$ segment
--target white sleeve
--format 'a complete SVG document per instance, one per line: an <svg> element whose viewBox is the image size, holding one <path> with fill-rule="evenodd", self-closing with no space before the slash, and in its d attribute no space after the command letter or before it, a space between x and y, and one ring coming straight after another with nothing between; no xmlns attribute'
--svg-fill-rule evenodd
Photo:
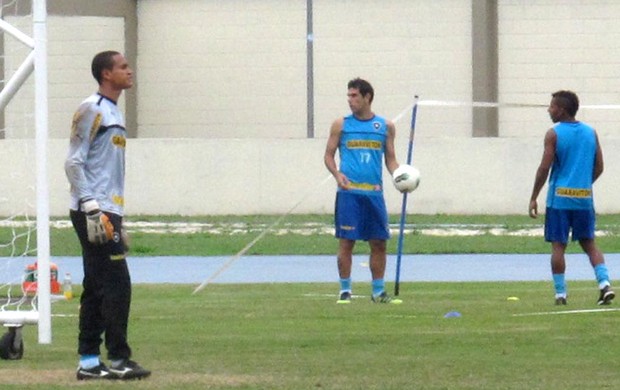
<svg viewBox="0 0 620 390"><path fill-rule="evenodd" d="M65 172L71 186L71 190L77 197L80 201L94 198L93 191L85 175L85 168L91 144L101 124L102 115L95 104L91 103L83 103L74 114L68 154L65 163Z"/></svg>

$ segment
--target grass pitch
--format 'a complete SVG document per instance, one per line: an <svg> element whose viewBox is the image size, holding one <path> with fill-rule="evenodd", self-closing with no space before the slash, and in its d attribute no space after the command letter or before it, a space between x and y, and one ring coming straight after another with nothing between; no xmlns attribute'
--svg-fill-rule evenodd
<svg viewBox="0 0 620 390"><path fill-rule="evenodd" d="M131 256L223 256L235 254L264 231L265 236L248 250L247 255L323 255L337 253L337 241L333 235L333 215L288 215L280 223L273 225L282 217L277 215L223 216L126 216L131 239ZM403 248L403 253L416 254L476 253L550 253L550 247L542 237L543 218L532 219L525 215L408 215ZM35 222L30 220L29 225L12 226L0 224L0 256L32 255L36 247ZM68 220L59 219L50 231L52 256L80 256L80 247ZM605 253L620 253L620 214L598 215L597 243ZM397 248L400 216L392 215L389 220L395 231L388 245L388 252L396 254ZM356 245L355 254L367 253L367 245ZM567 247L569 253L582 252L577 244ZM453 234L450 230L459 230L470 234ZM441 234L429 234L427 230L436 230ZM159 228L141 226L155 223ZM202 227L195 230L187 229L198 225Z"/></svg>
<svg viewBox="0 0 620 390"><path fill-rule="evenodd" d="M569 282L569 306L554 306L551 282L460 283L402 283L400 296L404 302L400 305L372 304L369 298L370 283L354 283L354 299L350 305L336 305L337 284L286 284L210 285L198 294L192 295L193 285L135 285L130 328L130 340L136 360L154 372L151 378L129 384L100 382L82 383L75 380L78 300L53 303L53 344L38 345L35 326L24 327L25 357L18 361L0 361L0 388L13 389L119 388L146 389L508 389L551 389L620 388L620 378L613 366L620 342L616 336L620 312L614 310L618 305L606 306L604 312L596 305L597 291L594 282ZM447 312L460 312L461 317L443 318Z"/></svg>
<svg viewBox="0 0 620 390"><path fill-rule="evenodd" d="M620 378L615 369L615 355L620 343L616 336L620 315L620 301L602 309L595 304L598 294L595 282L569 282L569 306L554 307L552 282L434 283L401 283L402 305L383 305L370 303L368 283L354 283L354 299L350 305L337 305L336 269L333 284L211 284L194 296L194 285L135 285L129 336L136 360L154 372L146 381L128 383L78 382L75 378L79 299L53 303L53 344L38 345L36 326L24 327L25 351L22 361L0 361L0 389L130 388L135 389L389 389L561 389L620 388ZM508 233L473 236L427 236L414 231L405 238L404 253L549 253L549 245L539 236L511 235L515 231L543 225L524 216L412 216L410 222L425 226L459 224L499 226ZM170 255L233 255L273 222L277 216L238 217L247 232L224 234L186 234L134 232L131 256ZM282 234L274 231L266 235L248 254L336 254L337 242L329 233L298 234L293 232ZM598 226L606 231L597 241L604 253L620 252L620 215L600 216ZM80 254L72 229L52 229L52 254L59 257ZM34 237L17 235L15 229L0 227L0 242L14 241L16 245L4 247L1 257L27 252L19 245ZM285 222L299 225L331 223L331 216L291 216ZM193 218L185 222L231 223L232 216ZM389 243L389 253L395 253L396 236ZM448 312L459 312L461 317L443 318ZM367 245L358 245L360 252L367 253ZM168 222L178 222L181 217L169 217ZM568 251L581 251L575 243Z"/></svg>

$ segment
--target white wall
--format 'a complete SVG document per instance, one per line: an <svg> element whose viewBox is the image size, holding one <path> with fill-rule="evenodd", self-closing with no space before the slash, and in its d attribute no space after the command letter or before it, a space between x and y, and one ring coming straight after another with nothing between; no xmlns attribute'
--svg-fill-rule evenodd
<svg viewBox="0 0 620 390"><path fill-rule="evenodd" d="M126 210L129 215L146 214L210 215L241 214L281 214L292 210L296 213L332 213L335 185L323 165L324 140L178 139L129 139L127 146L127 177ZM422 174L422 185L410 196L409 213L434 214L438 213L461 214L526 214L536 168L542 153L542 140L537 138L464 138L435 137L418 139L415 144L414 159ZM0 215L11 215L19 212L33 214L34 194L32 168L34 147L31 142L22 140L0 141L0 166L18 163L11 175L0 176ZM620 174L620 156L612 151L620 149L620 138L603 140L606 163L606 171L594 187L598 213L619 213L620 207L615 190L617 178ZM68 200L68 185L62 168L68 144L67 140L53 139L50 146L50 205L52 215L63 216L67 214ZM399 214L402 197L392 186L388 178L384 177L388 207L391 213ZM404 159L407 148L406 134L401 134L396 146L399 158ZM538 200L544 210L545 189Z"/></svg>
<svg viewBox="0 0 620 390"><path fill-rule="evenodd" d="M306 138L306 1L260 1L150 0L139 2L139 53L138 64L140 137L253 138ZM331 122L348 111L346 103L346 83L356 76L367 78L377 89L376 110L391 119L410 103L415 94L434 99L447 98L469 100L471 93L471 7L467 1L445 0L438 2L397 0L388 2L315 0L313 18L315 121L315 134L319 137L326 136ZM433 133L440 135L467 136L471 131L471 112L461 111L448 120L441 115L428 121Z"/></svg>
<svg viewBox="0 0 620 390"><path fill-rule="evenodd" d="M327 137L330 125L337 116L347 114L346 85L351 78L359 76L368 80L374 85L376 96L373 105L375 111L389 118L393 118L412 102L415 94L424 99L453 100L471 100L472 87L471 62L471 6L469 1L455 0L429 1L409 1L405 0L389 1L346 1L314 0L314 30L316 102L315 106L316 124L315 133L321 137ZM425 132L420 135L467 137L471 134L471 110L459 110L447 115L431 115L424 118ZM408 128L406 120L401 127Z"/></svg>
<svg viewBox="0 0 620 390"><path fill-rule="evenodd" d="M552 92L561 89L571 89L579 94L582 105L619 104L620 79L618 69L620 62L620 2L611 0L602 1L558 0L498 0L499 35L499 101L549 104ZM519 137L537 135L541 126L545 124L541 119L540 110L533 109L525 110L506 109L500 112L500 136ZM579 114L580 119L589 122L599 131L601 136L620 136L620 110L600 110L582 109Z"/></svg>
<svg viewBox="0 0 620 390"><path fill-rule="evenodd" d="M397 155L402 162L406 156L410 106L414 93L428 100L471 101L471 3L462 0L314 1L315 109L316 139L306 139L306 46L305 1L250 0L150 0L138 2L138 138L128 141L127 206L128 214L220 214L283 213L300 203L295 212L332 213L334 186L321 161L329 124L338 116L346 114L346 81L358 75L369 79L376 89L375 110L390 119L397 119ZM611 104L619 102L617 67L620 56L620 6L616 1L538 0L519 1L499 0L499 101L535 103L543 107L500 109L500 138L471 138L471 107L421 107L418 113L414 162L424 175L421 187L412 197L412 213L525 213L536 166L539 162L544 131L551 125L545 107L553 90L574 87L584 104ZM72 114L80 101L96 87L89 70L91 57L100 50L123 47L123 19L117 18L50 17L50 154L51 208L53 215L66 215L68 189L62 168ZM32 112L22 108L7 115L7 129L17 129L27 136L9 136L0 142L0 166L7 167L0 176L0 216L34 207L32 178L34 156L32 141L17 139L32 137ZM606 158L606 171L595 189L599 212L620 212L620 205L612 192L620 167L615 151L620 145L619 111L582 109L577 116L592 123L599 131ZM387 187L390 212L400 212L400 195ZM95 25L99 33L91 34L85 26Z"/></svg>
<svg viewBox="0 0 620 390"><path fill-rule="evenodd" d="M71 128L71 119L81 100L97 90L97 85L91 74L90 68L92 57L98 52L110 49L124 51L124 22L122 18L84 17L65 17L49 16L47 24L48 34L48 74L49 138L68 138ZM34 91L34 76L31 75L7 107L6 114L6 138L34 138L34 117L33 113ZM8 77L16 70L28 53L24 46L12 37L5 35L4 39L8 62L5 66ZM31 34L31 19L23 18L9 18L9 22L14 24L26 33ZM124 108L124 99L120 99L119 105Z"/></svg>
<svg viewBox="0 0 620 390"><path fill-rule="evenodd" d="M306 75L305 0L288 1L268 0L256 1L150 0L139 2L138 13L139 51L137 77L140 84L139 109L139 136L153 138L179 138L183 137L206 138L302 138L306 136L305 119Z"/></svg>

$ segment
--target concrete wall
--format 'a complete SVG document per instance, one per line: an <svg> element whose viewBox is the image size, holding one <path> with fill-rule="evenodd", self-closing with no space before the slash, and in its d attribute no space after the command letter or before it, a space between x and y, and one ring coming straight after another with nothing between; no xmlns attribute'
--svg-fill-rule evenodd
<svg viewBox="0 0 620 390"><path fill-rule="evenodd" d="M48 74L49 138L69 138L72 114L83 98L96 91L97 87L90 71L90 65L92 58L97 52L111 48L122 52L124 48L124 22L122 18L114 17L74 17L48 16ZM5 134L7 139L34 138L33 100L34 96L34 77L30 76L8 106L5 112L7 128ZM22 44L11 37L4 35L5 49L9 54L5 57L9 60L5 65L6 76L12 75L29 53ZM32 22L26 17L12 17L7 20L28 33ZM125 101L123 97L119 103L124 107Z"/></svg>
<svg viewBox="0 0 620 390"><path fill-rule="evenodd" d="M330 122L346 112L346 81L357 76L368 78L376 88L375 111L397 122L397 157L405 161L412 95L419 94L423 100L471 102L472 90L472 17L472 1L453 0L330 1L313 0L313 56L315 139L307 139L306 0L253 0L150 0L137 2L137 57L129 60L137 68L137 137L128 141L127 213L132 214L236 214L289 212L332 212L334 185L321 161ZM586 105L617 104L620 78L616 75L620 48L620 5L614 0L587 2L572 0L498 0L498 101L540 104L539 108L500 108L499 138L472 138L472 107L421 106L418 113L414 162L424 174L421 188L412 197L412 213L526 213L534 172L541 156L543 132L551 125L545 107L553 90L573 87ZM103 49L127 47L126 19L111 11L106 17L99 6L93 16L50 15L48 20L50 99L50 204L53 215L65 215L68 189L62 168L72 114L79 102L96 88L89 71L91 56ZM0 216L34 208L33 183L34 157L31 88L25 88L7 108L5 139L0 141L0 165L5 167L0 178ZM611 190L620 167L615 151L620 144L619 111L583 108L577 117L592 123L599 131L608 169L596 187L598 212L620 212ZM387 195L391 213L400 211L400 195L389 188ZM5 39L5 51L14 44Z"/></svg>
<svg viewBox="0 0 620 390"><path fill-rule="evenodd" d="M159 138L163 137L230 138L302 138L305 134L305 15L304 1L206 1L198 0L166 1L140 1L138 10L140 46L138 62L138 79L141 84L140 101L140 137Z"/></svg>
<svg viewBox="0 0 620 390"><path fill-rule="evenodd" d="M151 0L140 2L138 8L140 51L138 62L138 78L140 82L140 137L255 138L306 138L306 0L265 0L259 1ZM414 94L431 97L469 100L471 95L470 26L470 2L458 0L434 2L401 0L387 2L314 0L313 16L315 135L325 137L334 118L346 113L346 82L360 75L375 84L377 93L376 110L391 118L411 102ZM449 127L443 116L430 121L433 133L466 136L470 130L470 118L466 111L453 115Z"/></svg>
<svg viewBox="0 0 620 390"><path fill-rule="evenodd" d="M619 103L620 80L618 70L620 51L620 2L610 0L597 2L573 0L554 1L550 0L520 1L516 0L500 0L498 6L499 40L499 101L539 103L548 104L551 92L560 89L572 89L578 93L582 104L595 105ZM546 124L540 120L540 109L507 109L500 112L500 135L508 137L519 137L537 134L541 126ZM604 138L620 136L620 110L604 110L582 109L579 114L580 119L592 123Z"/></svg>
<svg viewBox="0 0 620 390"><path fill-rule="evenodd" d="M322 163L324 140L225 139L221 140L199 139L129 139L128 143L126 212L131 215L177 214L183 215L246 214L317 213L332 213L335 185ZM415 161L422 174L422 185L410 197L409 212L427 214L445 213L454 214L526 214L535 171L542 153L542 140L537 138L461 138L435 137L416 140ZM4 175L0 181L0 215L8 215L16 212L32 214L35 202L32 169L15 169L10 176ZM598 213L620 213L620 204L614 191L620 171L620 156L613 151L620 149L620 138L603 140L607 170L595 186L595 197ZM68 203L68 187L62 167L67 147L65 140L54 139L50 146L50 205L52 215L66 215ZM6 140L0 143L0 166L33 166L34 145L22 140ZM390 212L399 214L402 196L385 180L387 202ZM407 140L400 139L396 147L403 159L407 146ZM539 199L542 208L544 204L544 192Z"/></svg>

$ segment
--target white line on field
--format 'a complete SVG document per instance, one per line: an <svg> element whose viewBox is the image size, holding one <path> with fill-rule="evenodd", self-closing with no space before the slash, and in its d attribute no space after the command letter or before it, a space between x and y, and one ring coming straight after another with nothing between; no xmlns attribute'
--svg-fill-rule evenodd
<svg viewBox="0 0 620 390"><path fill-rule="evenodd" d="M540 312L513 314L512 316L516 317L531 316L553 315L570 314L593 313L605 312L620 311L620 308L606 308L604 309L594 309L572 310L558 311Z"/></svg>
<svg viewBox="0 0 620 390"><path fill-rule="evenodd" d="M226 223L186 222L156 222L136 221L126 220L125 224L129 233L140 232L154 234L163 234L172 233L185 234L204 233L216 235L225 234L225 235L250 234L264 231L269 228L275 235L293 234L307 235L318 234L334 235L333 223L282 223L280 228L274 229L266 224L250 224L239 222ZM524 225L520 228L514 227L510 229L502 225L496 224L453 224L405 224L404 233L408 234L415 233L428 236L478 236L482 235L505 236L543 236L543 228L539 226ZM0 227L19 228L35 228L36 220L27 221L6 219L8 220L0 220ZM71 222L67 220L55 220L50 222L50 226L59 229L72 228ZM597 236L608 236L614 233L610 230L605 230L602 224L596 232ZM399 231L398 224L390 224L390 232L396 235Z"/></svg>

